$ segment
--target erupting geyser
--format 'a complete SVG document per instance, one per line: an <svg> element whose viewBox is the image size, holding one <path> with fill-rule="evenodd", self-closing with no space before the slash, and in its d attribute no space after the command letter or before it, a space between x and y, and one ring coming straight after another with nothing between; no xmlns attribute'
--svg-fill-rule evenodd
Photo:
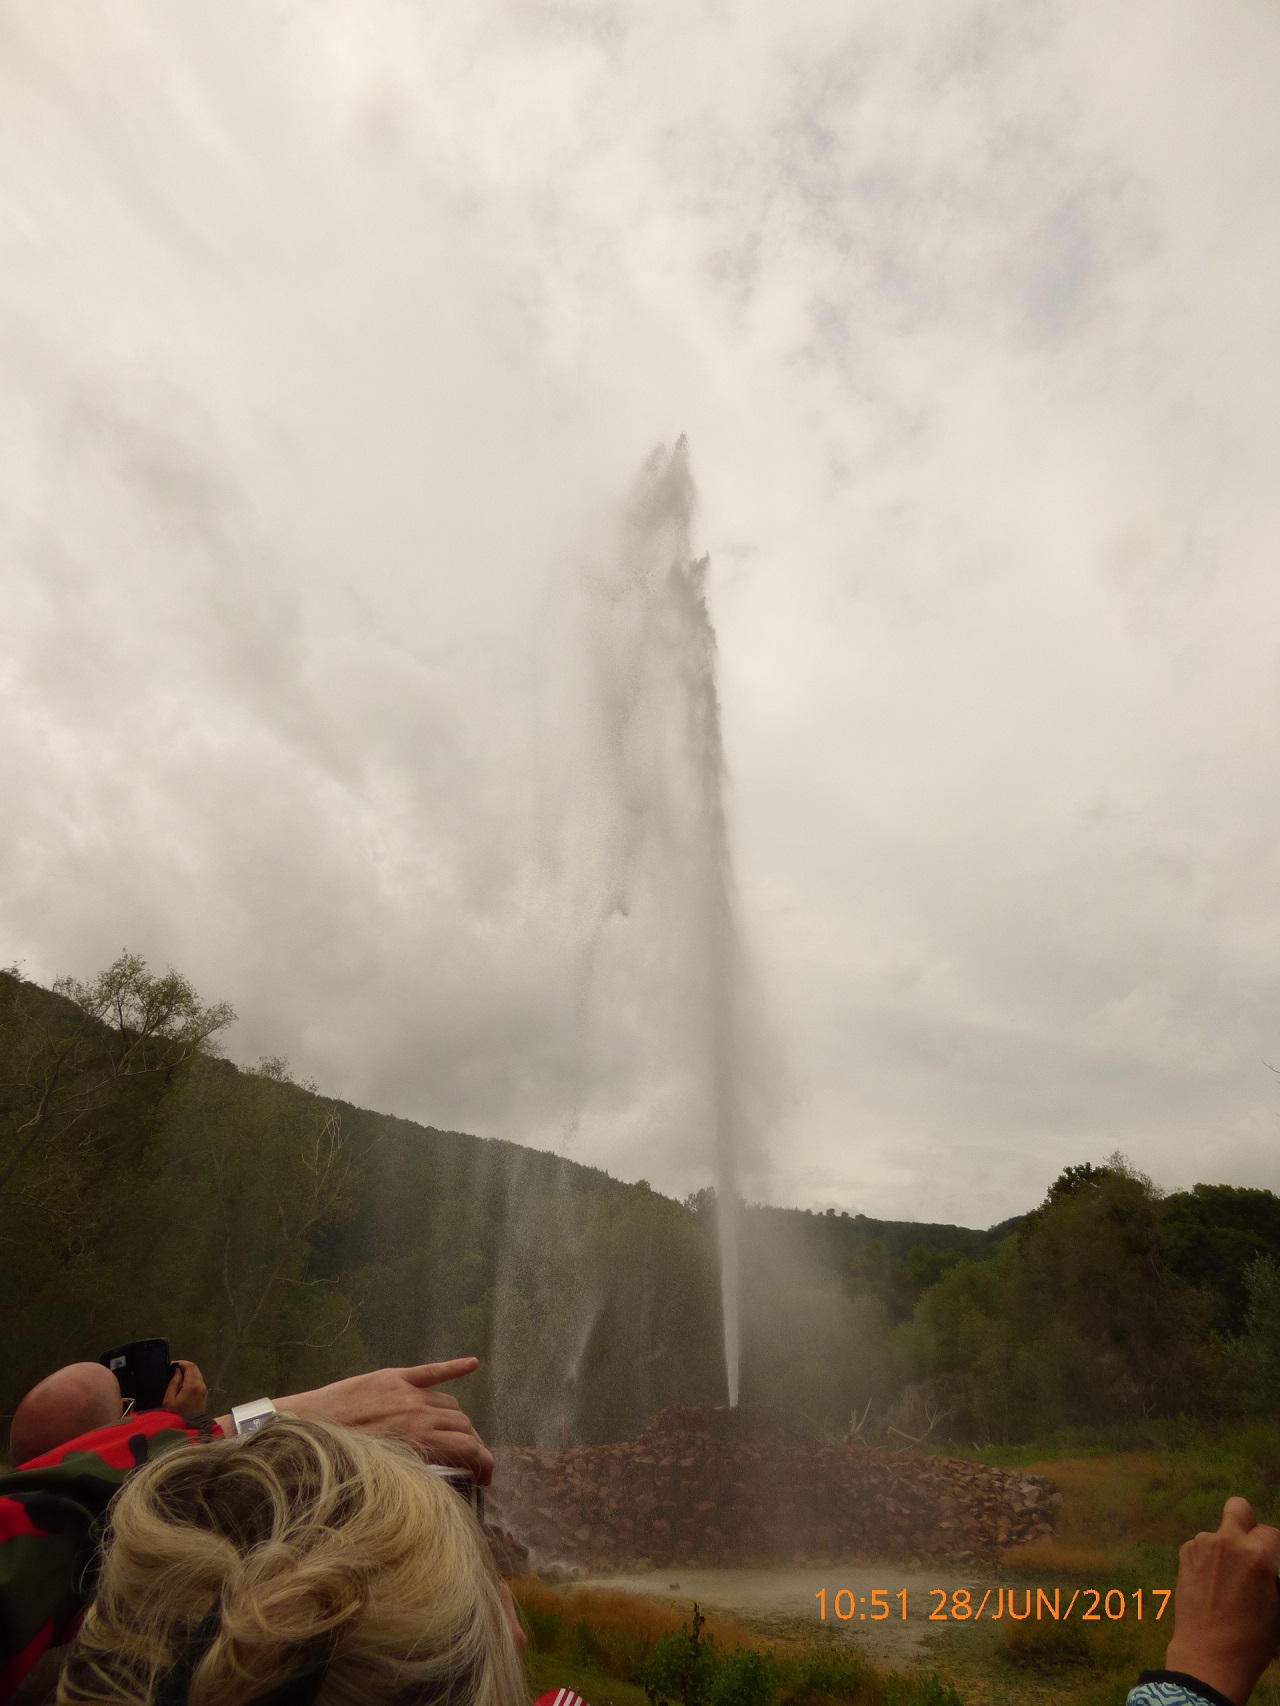
<svg viewBox="0 0 1280 1706"><path fill-rule="evenodd" d="M701 821L700 883L707 972L709 1077L718 1201L718 1229L726 1370L730 1406L738 1403L739 1359L738 1169L737 1036L735 997L737 986L737 938L724 807L724 765L716 676L716 640L704 591L708 559L671 564L671 592L682 604L687 636L690 736L699 787L698 809Z"/></svg>
<svg viewBox="0 0 1280 1706"><path fill-rule="evenodd" d="M738 1164L741 1142L739 997L741 974L731 863L724 805L725 770L717 686L717 644L706 596L707 558L695 559L690 538L695 495L683 436L672 450L655 450L642 474L625 519L619 597L633 607L632 643L623 711L630 718L642 700L667 734L657 741L667 811L679 819L671 836L687 872L690 933L700 1011L696 1025L716 1182L726 1371L730 1405L737 1405L739 1368Z"/></svg>

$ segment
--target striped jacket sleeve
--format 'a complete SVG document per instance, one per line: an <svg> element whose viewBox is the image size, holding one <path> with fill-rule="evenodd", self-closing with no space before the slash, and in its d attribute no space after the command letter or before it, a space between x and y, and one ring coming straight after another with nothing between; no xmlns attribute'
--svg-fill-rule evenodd
<svg viewBox="0 0 1280 1706"><path fill-rule="evenodd" d="M1185 1673L1165 1670L1143 1672L1127 1698L1126 1706L1238 1706L1216 1689Z"/></svg>

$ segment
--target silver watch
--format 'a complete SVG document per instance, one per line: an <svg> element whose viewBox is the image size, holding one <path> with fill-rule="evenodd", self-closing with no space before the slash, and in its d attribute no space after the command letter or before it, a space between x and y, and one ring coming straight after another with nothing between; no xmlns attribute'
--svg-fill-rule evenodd
<svg viewBox="0 0 1280 1706"><path fill-rule="evenodd" d="M274 1403L269 1398L261 1398L239 1405L233 1406L230 1412L233 1429L236 1435L241 1436L252 1434L274 1418L277 1413Z"/></svg>

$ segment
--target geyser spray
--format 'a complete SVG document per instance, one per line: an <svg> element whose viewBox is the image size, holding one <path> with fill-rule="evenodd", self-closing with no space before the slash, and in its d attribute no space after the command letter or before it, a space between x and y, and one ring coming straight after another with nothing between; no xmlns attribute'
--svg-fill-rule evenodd
<svg viewBox="0 0 1280 1706"><path fill-rule="evenodd" d="M717 681L717 644L706 593L708 558L694 558L691 537L695 494L683 436L670 451L656 449L641 474L624 522L620 590L639 618L630 626L639 654L631 668L634 716L644 695L663 694L674 739L662 743L665 765L677 772L666 777L665 797L683 819L674 837L688 865L691 947L701 960L702 1058L717 1195L725 1360L730 1405L738 1402L739 1358L738 1164L741 1144L740 1021L741 967L725 803L726 778Z"/></svg>

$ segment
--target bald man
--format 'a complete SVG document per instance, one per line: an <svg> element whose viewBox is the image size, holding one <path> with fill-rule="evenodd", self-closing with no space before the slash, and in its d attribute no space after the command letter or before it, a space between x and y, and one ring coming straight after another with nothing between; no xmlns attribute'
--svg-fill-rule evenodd
<svg viewBox="0 0 1280 1706"><path fill-rule="evenodd" d="M10 1458L15 1468L81 1435L121 1421L124 1403L116 1376L99 1362L78 1362L59 1369L33 1387L17 1406L10 1429ZM206 1385L195 1363L178 1360L162 1408L188 1417L203 1413L208 1397Z"/></svg>
<svg viewBox="0 0 1280 1706"><path fill-rule="evenodd" d="M10 1457L16 1467L80 1435L121 1420L124 1406L116 1376L98 1362L78 1362L57 1370L33 1387L18 1405L11 1424Z"/></svg>

